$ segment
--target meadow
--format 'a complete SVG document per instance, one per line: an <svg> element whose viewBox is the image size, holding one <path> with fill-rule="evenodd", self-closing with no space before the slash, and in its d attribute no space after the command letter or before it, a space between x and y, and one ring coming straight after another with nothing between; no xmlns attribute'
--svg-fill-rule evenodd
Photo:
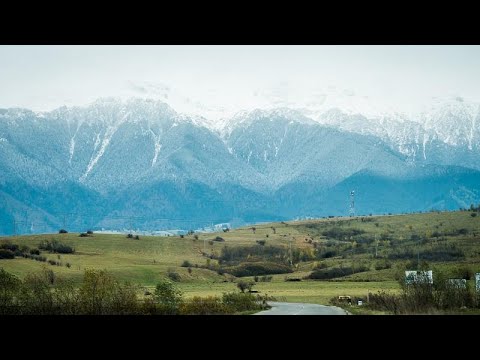
<svg viewBox="0 0 480 360"><path fill-rule="evenodd" d="M39 261L19 256L12 259L0 259L0 267L22 279L29 273L37 273L46 267L54 271L56 276L80 283L86 269L107 270L116 279L140 285L146 291L151 291L161 279L169 277L175 281L186 297L217 295L236 290L238 281L252 282L254 290L284 301L329 304L331 299L343 295L366 299L368 292L373 293L384 290L397 294L400 290L399 283L406 269L434 269L456 278L464 277L472 283L474 272L480 272L480 217L470 211L434 212L402 215L330 218L254 225L220 233L201 233L171 237L159 237L141 236L137 239L121 235L94 234L83 238L76 233L8 237L0 238L0 244L14 244L32 249L38 248L42 241L56 241L74 248L74 253L53 253L41 250L47 261ZM275 275L272 264L288 268L288 272ZM240 276L245 269L258 272L257 276ZM270 279L262 281L266 273Z"/></svg>

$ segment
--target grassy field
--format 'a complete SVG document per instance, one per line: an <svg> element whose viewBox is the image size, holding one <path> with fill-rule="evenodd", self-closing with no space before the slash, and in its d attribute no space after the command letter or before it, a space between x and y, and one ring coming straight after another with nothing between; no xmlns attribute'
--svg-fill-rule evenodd
<svg viewBox="0 0 480 360"><path fill-rule="evenodd" d="M420 260L424 265L449 272L454 276L460 276L459 271L467 268L472 272L480 272L480 216L473 217L469 211L388 216L326 219L255 225L255 231L248 227L217 234L197 234L198 240L192 235L182 237L154 237L140 236L140 240L130 239L123 235L94 234L90 237L81 237L77 234L59 234L0 238L0 243L9 242L34 248L43 240L56 240L74 247L76 251L72 254L51 254L43 250L41 254L62 264L58 266L19 257L12 259L0 259L0 267L22 278L29 272L37 272L45 266L53 270L59 276L79 282L86 268L106 269L119 280L127 281L151 288L170 271L177 272L181 278L178 284L186 297L212 295L220 295L224 292L235 290L238 278L199 266L215 265L223 247L250 247L259 246L256 241L265 240L265 246L284 247L286 260L290 260L290 243L292 250L304 257L293 262L294 273L273 275L271 282L258 282L253 289L286 301L327 304L332 297L343 295L366 297L368 291L373 292L380 290L398 291L399 285L396 279L408 265ZM333 278L326 281L304 279L315 269L350 268L354 273ZM186 260L192 264L191 271L181 265ZM303 279L297 282L285 281L285 277ZM222 242L210 241L219 235L226 241ZM253 276L240 279L253 281ZM203 249L211 259L202 254ZM354 272L362 266L362 271Z"/></svg>

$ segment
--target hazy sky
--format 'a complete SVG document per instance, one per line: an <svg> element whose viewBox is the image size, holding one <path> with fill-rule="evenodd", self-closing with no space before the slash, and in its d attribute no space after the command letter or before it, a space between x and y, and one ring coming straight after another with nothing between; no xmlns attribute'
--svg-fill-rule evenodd
<svg viewBox="0 0 480 360"><path fill-rule="evenodd" d="M135 96L159 98L168 102L179 111L193 111L201 109L211 113L263 106L315 106L325 101L325 95L333 101L338 96L367 99L378 106L392 106L396 109L408 111L418 108L435 96L444 97L459 96L476 101L480 100L480 46L0 46L0 107L27 107L36 110L48 110L63 105L87 104L99 97L114 96L126 97Z"/></svg>

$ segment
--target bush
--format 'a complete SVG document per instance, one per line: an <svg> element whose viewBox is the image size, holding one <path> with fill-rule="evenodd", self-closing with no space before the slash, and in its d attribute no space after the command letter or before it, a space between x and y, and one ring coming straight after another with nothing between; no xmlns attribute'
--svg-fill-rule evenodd
<svg viewBox="0 0 480 360"><path fill-rule="evenodd" d="M87 230L86 234L87 233L89 235L93 235L93 231L91 230Z"/></svg>
<svg viewBox="0 0 480 360"><path fill-rule="evenodd" d="M157 285L155 290L154 295L158 303L159 303L170 308L177 308L182 301L182 292L177 288L175 284L167 279L160 281Z"/></svg>
<svg viewBox="0 0 480 360"><path fill-rule="evenodd" d="M213 245L214 242L211 240L208 241L209 245Z"/></svg>
<svg viewBox="0 0 480 360"><path fill-rule="evenodd" d="M88 237L88 234L86 233L82 233L78 236L81 237Z"/></svg>
<svg viewBox="0 0 480 360"><path fill-rule="evenodd" d="M255 284L251 282L239 281L237 284L238 289L243 293L247 290L250 291L254 285Z"/></svg>
<svg viewBox="0 0 480 360"><path fill-rule="evenodd" d="M39 245L39 249L48 251L51 253L58 253L65 254L74 253L75 249L74 248L70 246L57 241L58 240L46 241L48 240L43 240Z"/></svg>
<svg viewBox="0 0 480 360"><path fill-rule="evenodd" d="M196 240L200 239L199 238L199 237L196 233L194 236L195 241Z"/></svg>
<svg viewBox="0 0 480 360"><path fill-rule="evenodd" d="M265 275L261 277L260 280L262 282L271 282L271 281L273 277L269 275L270 276Z"/></svg>
<svg viewBox="0 0 480 360"><path fill-rule="evenodd" d="M187 315L212 315L229 314L229 308L223 304L220 298L212 296L202 298L202 297L195 296L190 300L182 303L179 308L180 314Z"/></svg>
<svg viewBox="0 0 480 360"><path fill-rule="evenodd" d="M67 268L71 268L71 264L68 262L67 261L65 265Z"/></svg>
<svg viewBox="0 0 480 360"><path fill-rule="evenodd" d="M139 238L140 240L139 235L135 235L134 239L139 240Z"/></svg>
<svg viewBox="0 0 480 360"><path fill-rule="evenodd" d="M59 234L64 234L68 233L68 231L64 229L60 229L59 232Z"/></svg>
<svg viewBox="0 0 480 360"><path fill-rule="evenodd" d="M332 238L339 240L343 240L346 238L350 239L348 238L358 235L363 234L366 232L364 230L352 228L348 229L344 229L337 227L335 227L328 230L322 232L322 235L327 237Z"/></svg>
<svg viewBox="0 0 480 360"><path fill-rule="evenodd" d="M180 238L182 238L183 240L184 236L183 233L182 235L181 233Z"/></svg>
<svg viewBox="0 0 480 360"><path fill-rule="evenodd" d="M127 233L127 238L131 238L129 239L133 238L133 234L129 233L128 235Z"/></svg>
<svg viewBox="0 0 480 360"><path fill-rule="evenodd" d="M225 306L232 312L239 312L246 311L257 310L262 308L253 295L248 293L243 293L231 292L229 293L224 293L222 297L222 301Z"/></svg>
<svg viewBox="0 0 480 360"><path fill-rule="evenodd" d="M260 245L260 246L264 246L266 244L266 240L256 240L256 243Z"/></svg>
<svg viewBox="0 0 480 360"><path fill-rule="evenodd" d="M181 276L176 271L169 269L167 272L167 277L173 281L177 282L181 281Z"/></svg>
<svg viewBox="0 0 480 360"><path fill-rule="evenodd" d="M287 265L273 262L260 262L245 262L235 266L223 267L223 269L225 272L238 277L252 276L259 275L278 274L291 273L292 269Z"/></svg>
<svg viewBox="0 0 480 360"><path fill-rule="evenodd" d="M40 255L40 253L39 249L35 248L31 249L30 249L29 253L32 255Z"/></svg>
<svg viewBox="0 0 480 360"><path fill-rule="evenodd" d="M219 242L223 242L225 241L222 237L218 236L217 236L212 240L215 241Z"/></svg>
<svg viewBox="0 0 480 360"><path fill-rule="evenodd" d="M471 217L476 217L477 215L477 213L471 213L471 215L470 213Z"/></svg>
<svg viewBox="0 0 480 360"><path fill-rule="evenodd" d="M388 255L388 259L409 259L420 258L426 261L456 261L465 257L465 256L462 250L458 248L453 244L448 245L438 246L431 249L424 249L417 253L410 249L406 249L401 251L396 251Z"/></svg>
<svg viewBox="0 0 480 360"><path fill-rule="evenodd" d="M355 266L354 268L350 267L336 268L325 269L319 270L314 270L307 278L311 279L322 280L330 279L347 276L347 275L351 275L355 273L364 272L369 270L369 268L364 266Z"/></svg>
<svg viewBox="0 0 480 360"><path fill-rule="evenodd" d="M13 254L15 253L10 250L4 249L0 249L0 259L14 259L15 255Z"/></svg>
<svg viewBox="0 0 480 360"><path fill-rule="evenodd" d="M181 263L181 267L191 267L192 265L188 260L184 260L182 264Z"/></svg>
<svg viewBox="0 0 480 360"><path fill-rule="evenodd" d="M52 259L48 260L48 263L51 265L57 265L57 262L54 260L50 260Z"/></svg>
<svg viewBox="0 0 480 360"><path fill-rule="evenodd" d="M0 244L0 249L8 250L14 253L19 250L19 246L15 244L13 244L8 241Z"/></svg>
<svg viewBox="0 0 480 360"><path fill-rule="evenodd" d="M286 249L284 247L276 246L254 246L223 247L220 254L219 259L222 262L236 262L248 259L248 258L254 256L266 260L275 260L277 261L283 258L286 253Z"/></svg>

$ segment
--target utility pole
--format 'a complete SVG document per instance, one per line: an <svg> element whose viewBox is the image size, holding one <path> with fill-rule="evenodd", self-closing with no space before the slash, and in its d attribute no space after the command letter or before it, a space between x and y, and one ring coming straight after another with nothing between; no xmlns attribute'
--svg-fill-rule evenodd
<svg viewBox="0 0 480 360"><path fill-rule="evenodd" d="M289 245L290 261L290 266L293 266L292 255L292 239L290 239L289 241Z"/></svg>
<svg viewBox="0 0 480 360"><path fill-rule="evenodd" d="M355 215L355 192L353 189L350 193L350 206L349 213L350 217L354 217Z"/></svg>

